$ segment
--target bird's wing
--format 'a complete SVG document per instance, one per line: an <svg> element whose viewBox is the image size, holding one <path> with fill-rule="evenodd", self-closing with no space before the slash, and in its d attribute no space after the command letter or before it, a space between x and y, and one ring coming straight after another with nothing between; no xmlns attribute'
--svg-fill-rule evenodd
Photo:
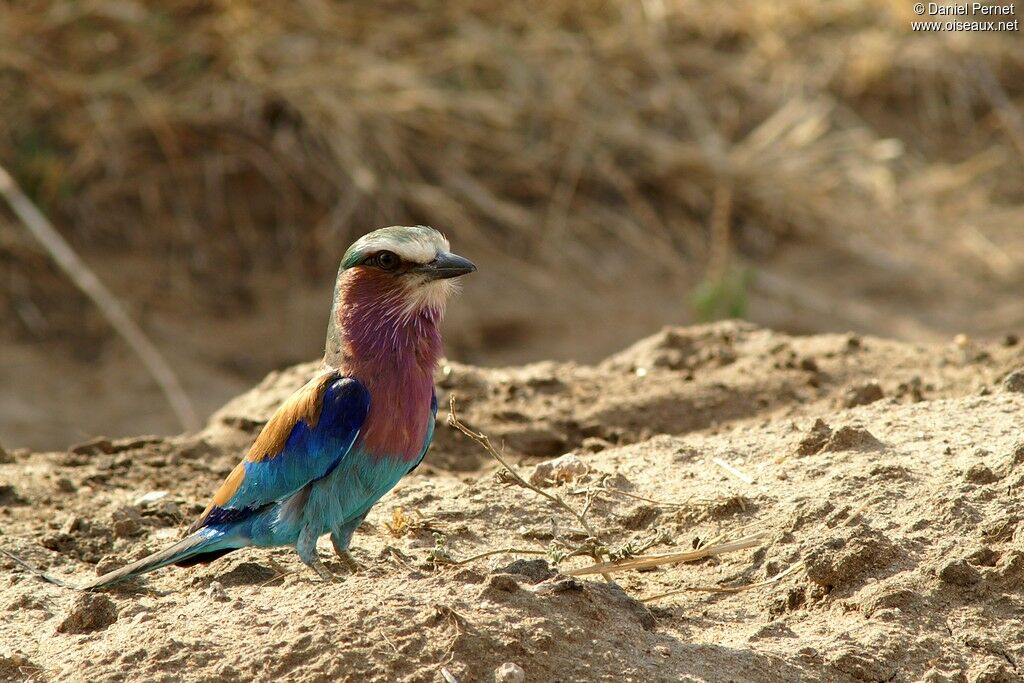
<svg viewBox="0 0 1024 683"><path fill-rule="evenodd" d="M328 475L348 452L358 435L368 412L370 401L369 392L359 381L329 370L315 377L289 397L277 410L262 430L245 457L231 472L217 491L204 511L189 529L189 533L206 526L231 522L244 518L256 510L290 496L307 484Z"/></svg>

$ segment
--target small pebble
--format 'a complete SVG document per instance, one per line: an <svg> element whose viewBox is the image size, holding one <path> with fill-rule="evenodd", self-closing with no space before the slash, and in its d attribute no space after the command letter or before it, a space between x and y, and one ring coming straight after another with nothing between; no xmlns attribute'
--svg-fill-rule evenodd
<svg viewBox="0 0 1024 683"><path fill-rule="evenodd" d="M222 584L218 581L212 581L205 590L206 595L211 599L220 602L225 602L230 601L230 597L227 594Z"/></svg>
<svg viewBox="0 0 1024 683"><path fill-rule="evenodd" d="M159 501L169 495L167 491L152 491L138 497L134 501L134 506L145 506Z"/></svg>
<svg viewBox="0 0 1024 683"><path fill-rule="evenodd" d="M530 482L536 486L541 486L555 482L570 482L579 477L586 475L589 471L589 467L575 454L570 453L537 465L530 477Z"/></svg>
<svg viewBox="0 0 1024 683"><path fill-rule="evenodd" d="M511 662L507 662L500 665L495 671L494 675L495 679L495 683L525 683L526 678L524 669L516 664Z"/></svg>

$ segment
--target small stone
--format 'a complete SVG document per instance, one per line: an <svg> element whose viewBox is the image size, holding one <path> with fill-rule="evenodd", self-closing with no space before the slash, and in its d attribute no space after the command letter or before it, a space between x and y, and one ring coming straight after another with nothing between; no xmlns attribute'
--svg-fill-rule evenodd
<svg viewBox="0 0 1024 683"><path fill-rule="evenodd" d="M136 498L133 503L136 506L144 506L153 504L169 495L168 491L152 491Z"/></svg>
<svg viewBox="0 0 1024 683"><path fill-rule="evenodd" d="M73 446L68 450L75 455L88 455L109 454L114 452L113 444L109 438L103 437L97 437L86 442Z"/></svg>
<svg viewBox="0 0 1024 683"><path fill-rule="evenodd" d="M583 584L580 580L570 576L562 577L557 576L536 586L534 590L537 594L542 595L558 594L583 590Z"/></svg>
<svg viewBox="0 0 1024 683"><path fill-rule="evenodd" d="M12 454L8 453L0 444L0 464L4 464L13 463L15 460Z"/></svg>
<svg viewBox="0 0 1024 683"><path fill-rule="evenodd" d="M114 535L120 538L127 538L137 535L142 529L142 518L138 510L133 507L121 507L112 514L112 518Z"/></svg>
<svg viewBox="0 0 1024 683"><path fill-rule="evenodd" d="M924 399L922 379L918 376L913 376L907 381L899 384L896 391L896 395L902 397L906 397L913 402L922 402Z"/></svg>
<svg viewBox="0 0 1024 683"><path fill-rule="evenodd" d="M529 578L534 584L552 578L556 573L545 559L518 559L494 571L504 574L509 574L521 576Z"/></svg>
<svg viewBox="0 0 1024 683"><path fill-rule="evenodd" d="M570 482L589 473L589 467L575 454L570 453L537 465L530 477L530 482L536 486L550 485L551 483Z"/></svg>
<svg viewBox="0 0 1024 683"><path fill-rule="evenodd" d="M869 404L884 398L884 393L877 381L872 381L864 384L851 387L844 395L842 402L844 407L849 408Z"/></svg>
<svg viewBox="0 0 1024 683"><path fill-rule="evenodd" d="M1018 335L1011 333L1005 335L1002 341L1002 344L1007 347L1012 347L1017 345L1020 340Z"/></svg>
<svg viewBox="0 0 1024 683"><path fill-rule="evenodd" d="M27 499L20 495L14 485L10 484L0 484L0 505L10 506L17 505L23 505L28 503Z"/></svg>
<svg viewBox="0 0 1024 683"><path fill-rule="evenodd" d="M168 517L177 518L181 518L180 507L173 501L165 501L156 507L156 511L161 515Z"/></svg>
<svg viewBox="0 0 1024 683"><path fill-rule="evenodd" d="M588 453L597 453L609 448L613 445L608 441L599 437L592 436L584 438L581 444L581 449Z"/></svg>
<svg viewBox="0 0 1024 683"><path fill-rule="evenodd" d="M524 669L515 663L507 662L500 665L494 672L495 683L525 683L526 678Z"/></svg>
<svg viewBox="0 0 1024 683"><path fill-rule="evenodd" d="M227 594L222 584L218 581L212 581L207 587L205 591L206 596L215 601L222 602L226 602L230 601L230 597Z"/></svg>
<svg viewBox="0 0 1024 683"><path fill-rule="evenodd" d="M56 629L59 633L82 634L105 629L116 621L118 616L117 606L110 598L103 594L93 593L84 593L78 597L68 614Z"/></svg>
<svg viewBox="0 0 1024 683"><path fill-rule="evenodd" d="M486 584L488 588L507 593L512 593L519 590L519 585L515 579L509 574L494 574L489 577Z"/></svg>
<svg viewBox="0 0 1024 683"><path fill-rule="evenodd" d="M981 574L964 559L957 559L948 563L939 570L939 578L944 582L953 585L965 587L979 583L982 579Z"/></svg>
<svg viewBox="0 0 1024 683"><path fill-rule="evenodd" d="M1003 389L1006 391L1016 393L1024 393L1024 369L1019 369L1009 374L1005 379L1003 383Z"/></svg>
<svg viewBox="0 0 1024 683"><path fill-rule="evenodd" d="M65 493L72 493L77 490L77 486L69 479L65 477L62 477L57 479L54 483L58 491Z"/></svg>

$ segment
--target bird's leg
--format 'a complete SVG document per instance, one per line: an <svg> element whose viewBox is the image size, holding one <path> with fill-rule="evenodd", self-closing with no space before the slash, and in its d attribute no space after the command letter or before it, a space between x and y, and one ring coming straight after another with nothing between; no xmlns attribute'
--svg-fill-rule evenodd
<svg viewBox="0 0 1024 683"><path fill-rule="evenodd" d="M316 549L316 545L318 537L315 531L308 524L302 530L296 543L296 549L303 563L315 571L319 577L325 581L332 581L336 580L336 576L324 565Z"/></svg>
<svg viewBox="0 0 1024 683"><path fill-rule="evenodd" d="M331 534L331 541L335 551L341 560L353 574L364 569L355 559L349 550L352 536L355 530L362 522L366 515L364 514L340 527L334 530Z"/></svg>

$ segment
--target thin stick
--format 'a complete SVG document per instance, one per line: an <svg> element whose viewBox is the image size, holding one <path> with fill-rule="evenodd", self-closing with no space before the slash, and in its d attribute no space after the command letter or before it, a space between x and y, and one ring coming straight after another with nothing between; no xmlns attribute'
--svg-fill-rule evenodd
<svg viewBox="0 0 1024 683"><path fill-rule="evenodd" d="M70 246L37 207L24 193L10 174L0 165L0 193L18 218L70 279L97 307L110 324L141 360L167 399L185 431L196 431L199 427L199 421L195 410L173 370L157 348L127 314L114 296Z"/></svg>
<svg viewBox="0 0 1024 683"><path fill-rule="evenodd" d="M755 480L753 477L720 458L714 457L711 461L733 476L739 479L749 485L753 484Z"/></svg>
<svg viewBox="0 0 1024 683"><path fill-rule="evenodd" d="M602 541L598 535L586 520L583 514L579 513L559 496L551 494L531 484L518 473L491 444L487 435L471 430L458 418L455 406L455 398L454 393L450 398L448 424L457 429L480 445L493 458L498 461L516 482L521 486L530 490L547 499L568 513L576 519L590 537ZM610 575L602 574L608 582L612 582ZM595 551L594 560L600 561L600 556Z"/></svg>
<svg viewBox="0 0 1024 683"><path fill-rule="evenodd" d="M581 576L599 573L603 574L629 570L650 568L663 565L695 561L707 557L714 556L758 546L764 538L759 533L732 541L708 545L692 551L651 555L612 562L606 562L567 571L564 573L571 576Z"/></svg>
<svg viewBox="0 0 1024 683"><path fill-rule="evenodd" d="M546 555L547 551L543 550L508 548L487 551L461 560L454 561L452 565L459 566L490 556L504 554Z"/></svg>
<svg viewBox="0 0 1024 683"><path fill-rule="evenodd" d="M689 592L737 593L770 585L803 568L803 561L796 563L781 573L764 581L737 586L690 586L651 596L640 598L640 602L649 602Z"/></svg>
<svg viewBox="0 0 1024 683"><path fill-rule="evenodd" d="M708 506L716 502L708 499L700 499L694 500L693 494L681 502L671 502L659 500L633 493L614 487L609 487L603 480L596 490L597 493L613 493L645 502L664 507L691 507ZM587 493L588 489L577 489L569 492L574 495ZM729 500L735 497L731 496L722 500ZM609 479L611 475L606 475L604 479Z"/></svg>

